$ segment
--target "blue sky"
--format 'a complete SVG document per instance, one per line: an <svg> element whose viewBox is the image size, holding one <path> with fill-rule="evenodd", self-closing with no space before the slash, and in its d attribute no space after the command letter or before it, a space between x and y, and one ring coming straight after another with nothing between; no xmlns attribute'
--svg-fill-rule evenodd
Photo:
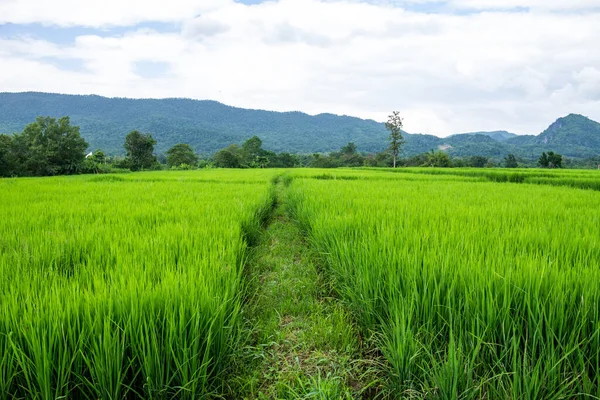
<svg viewBox="0 0 600 400"><path fill-rule="evenodd" d="M600 0L395 0L368 1L350 0L283 0L264 2L249 0L170 0L168 8L159 0L106 0L94 3L65 0L1 0L0 9L0 91L41 91L131 97L185 97L216 100L239 107L304 111L312 114L327 112L384 120L391 110L400 110L405 118L407 130L444 136L457 132L504 129L520 133L538 133L558 117L575 111L600 121L600 13Z"/></svg>

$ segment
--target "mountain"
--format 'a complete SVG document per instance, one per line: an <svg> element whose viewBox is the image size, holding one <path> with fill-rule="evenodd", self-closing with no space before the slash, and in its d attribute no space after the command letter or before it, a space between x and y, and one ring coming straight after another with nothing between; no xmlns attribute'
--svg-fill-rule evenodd
<svg viewBox="0 0 600 400"><path fill-rule="evenodd" d="M600 147L600 124L583 116L575 114L571 114L566 117L560 118L550 126L536 138L537 142L550 145L573 146Z"/></svg>
<svg viewBox="0 0 600 400"><path fill-rule="evenodd" d="M487 136L497 141L502 141L519 136L516 134L505 131L493 131L491 132L475 132L453 135L451 136L467 135L472 136L476 135L480 135Z"/></svg>
<svg viewBox="0 0 600 400"><path fill-rule="evenodd" d="M217 102L186 99L140 99L108 98L92 95L66 95L28 92L24 93L0 93L0 133L11 133L20 131L38 116L70 116L72 124L80 126L82 134L89 143L91 149L100 148L111 154L122 154L124 138L133 129L152 134L158 143L156 147L157 152L163 152L178 142L191 144L200 154L210 154L232 143L240 143L254 135L262 138L264 147L271 150L304 153L335 151L352 140L361 151L376 152L385 149L388 134L383 125L374 121L345 116L326 114L312 116L298 112L276 112L244 109L227 106Z"/></svg>
<svg viewBox="0 0 600 400"><path fill-rule="evenodd" d="M480 134L461 134L451 136L443 140L444 142L443 146L449 154L459 157L467 157L477 155L500 159L510 153L514 153L515 149L511 146L507 146L503 143L495 139L488 135Z"/></svg>
<svg viewBox="0 0 600 400"><path fill-rule="evenodd" d="M20 132L38 116L70 116L72 124L80 126L82 135L89 142L91 150L99 148L110 154L123 154L123 142L128 132L135 129L152 134L157 141L156 152L162 153L175 144L180 142L192 145L199 154L209 155L232 143L240 143L256 134L262 139L264 148L279 152L307 153L336 151L349 142L353 141L361 152L377 152L386 149L388 133L382 123L353 117L324 114L312 116L299 112L276 112L235 108L217 102L175 98L167 99L141 99L109 98L93 95L69 95L29 92L25 93L0 93L0 133ZM456 157L483 156L500 159L510 153L529 159L536 159L542 151L554 151L575 159L600 155L600 124L580 115L572 114L559 119L538 136L520 136L504 131L463 133L441 138L431 135L405 133L406 144L402 155L409 156L433 150L441 149Z"/></svg>
<svg viewBox="0 0 600 400"><path fill-rule="evenodd" d="M521 136L509 139L503 143L518 147L522 153L538 154L544 151L553 151L574 158L592 157L600 155L600 123L594 121L584 116L576 114L571 114L557 120L538 136Z"/></svg>

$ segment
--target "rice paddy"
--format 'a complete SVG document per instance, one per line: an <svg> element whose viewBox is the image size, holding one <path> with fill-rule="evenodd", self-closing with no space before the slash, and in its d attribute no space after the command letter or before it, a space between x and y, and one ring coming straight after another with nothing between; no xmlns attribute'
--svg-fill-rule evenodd
<svg viewBox="0 0 600 400"><path fill-rule="evenodd" d="M373 335L388 363L389 382L396 397L435 398L551 399L552 398L599 397L600 336L600 193L546 185L482 182L460 182L423 174L421 180L393 180L345 179L342 172L336 179L305 179L294 183L294 213L309 235L312 244L326 257L328 270L338 294L350 308L366 335Z"/></svg>
<svg viewBox="0 0 600 400"><path fill-rule="evenodd" d="M0 181L0 358L0 398L54 399L59 398L196 398L220 391L222 373L234 344L239 316L242 269L247 246L244 237L260 229L260 222L272 202L267 176L249 171L232 174L213 173L208 175L143 173L127 175L5 180Z"/></svg>
<svg viewBox="0 0 600 400"><path fill-rule="evenodd" d="M600 175L596 171L482 170L399 169L395 170L300 170L288 172L273 170L216 170L0 180L0 399L28 398L151 399L242 398L231 383L260 398L243 380L270 381L246 370L240 377L232 366L244 361L247 318L279 302L289 308L296 304L275 298L253 299L251 252L259 241L275 204L283 202L287 223L296 223L307 240L289 240L297 247L303 245L319 256L298 266L319 264L314 273L296 272L305 278L317 273L336 304L320 306L321 299L306 302L320 311L319 322L330 319L327 309L344 316L323 334L290 330L288 334L320 344L344 336L341 347L351 356L367 357L365 352L347 348L363 343L377 372L366 375L356 381L378 390L362 390L346 378L358 371L346 371L343 380L331 375L303 377L324 386L345 383L354 398L518 399L600 398ZM264 323L256 348L267 347L280 320L275 316ZM334 392L295 389L282 398L335 398ZM292 290L295 269L286 268L285 273ZM261 244L255 251L268 252L271 247ZM296 232L280 226L272 232ZM376 385L365 380L365 376L376 378ZM324 292L316 286L309 293ZM313 349L299 342L297 348ZM298 366L303 371L322 371Z"/></svg>

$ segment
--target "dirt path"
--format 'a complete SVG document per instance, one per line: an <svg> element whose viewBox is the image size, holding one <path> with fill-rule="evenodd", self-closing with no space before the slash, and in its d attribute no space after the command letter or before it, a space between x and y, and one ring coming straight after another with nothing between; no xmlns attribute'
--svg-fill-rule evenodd
<svg viewBox="0 0 600 400"><path fill-rule="evenodd" d="M371 398L372 387L377 383L370 374L367 362L361 360L361 344L349 317L337 300L327 295L326 285L318 271L314 256L304 241L299 229L286 212L285 188L280 183L277 188L278 204L260 242L254 250L248 266L249 298L244 310L248 337L240 367L241 371L231 382L234 398L257 399L346 399Z"/></svg>

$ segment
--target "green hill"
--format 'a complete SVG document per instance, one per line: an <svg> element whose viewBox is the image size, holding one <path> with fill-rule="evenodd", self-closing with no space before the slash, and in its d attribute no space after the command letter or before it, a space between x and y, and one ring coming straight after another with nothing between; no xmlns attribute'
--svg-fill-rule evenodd
<svg viewBox="0 0 600 400"><path fill-rule="evenodd" d="M553 123L543 132L537 136L520 136L506 140L504 143L518 147L521 153L526 154L538 154L544 151L554 151L569 157L576 158L592 157L600 155L600 124L584 116L576 114L571 114L565 117L560 118Z"/></svg>
<svg viewBox="0 0 600 400"><path fill-rule="evenodd" d="M354 141L361 151L374 152L384 150L387 134L382 123L352 117L323 114L312 116L298 112L282 113L258 110L249 110L227 106L217 102L186 99L132 99L38 93L0 93L0 132L9 133L20 131L38 116L70 116L72 123L81 127L81 132L93 149L100 148L111 154L123 153L122 144L127 133L135 129L152 134L158 142L157 151L162 153L175 144L181 142L191 144L199 153L210 154L232 143L239 143L255 135L261 137L265 148L276 151L286 151L300 153L325 152L336 150L350 141Z"/></svg>
<svg viewBox="0 0 600 400"><path fill-rule="evenodd" d="M487 136L497 141L502 141L516 137L519 135L505 131L493 131L491 132L475 132L460 134L458 135L471 135L469 136L480 135ZM455 136L459 136L457 135L452 135Z"/></svg>
<svg viewBox="0 0 600 400"><path fill-rule="evenodd" d="M313 116L299 112L277 112L236 108L213 101L203 101L187 99L142 99L108 98L92 95L69 95L29 92L25 93L0 93L0 133L12 133L21 131L38 116L70 116L73 124L81 127L81 132L93 149L100 148L110 154L123 154L123 141L128 132L135 129L152 134L158 141L157 152L162 153L176 143L189 143L200 154L209 155L232 143L240 143L254 135L262 137L264 148L279 152L307 153L336 151L352 140L361 152L378 152L386 149L388 133L382 123L353 117L324 114ZM600 155L600 124L580 115L573 114L558 120L539 136L519 136L505 131L465 133L443 138L430 135L406 134L406 145L402 155L409 156L432 150L443 149L453 156L466 157L477 155L500 159L510 153L535 160L542 151L554 150L574 159Z"/></svg>

